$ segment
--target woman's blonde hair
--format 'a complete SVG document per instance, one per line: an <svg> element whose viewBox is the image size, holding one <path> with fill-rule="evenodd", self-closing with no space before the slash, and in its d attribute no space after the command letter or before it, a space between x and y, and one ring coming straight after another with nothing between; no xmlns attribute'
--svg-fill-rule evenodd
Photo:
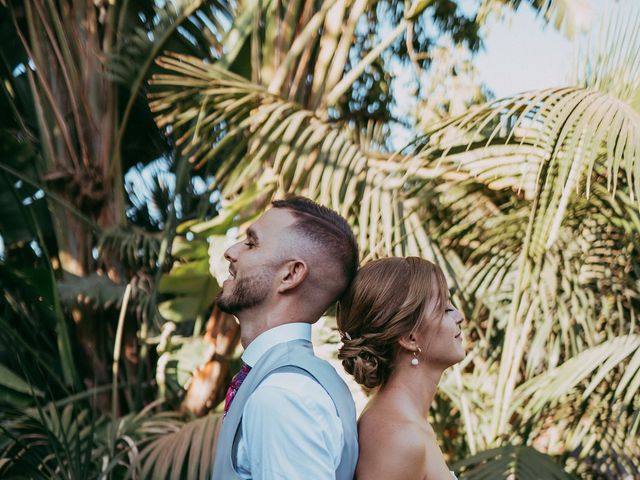
<svg viewBox="0 0 640 480"><path fill-rule="evenodd" d="M423 321L440 324L449 300L449 293L444 275L437 265L418 257L391 257L373 261L360 268L352 284L338 305L337 322L343 337L343 345L340 349L338 356L347 372L353 375L358 383L370 388L384 384L390 375L397 352L398 341L421 328Z"/></svg>

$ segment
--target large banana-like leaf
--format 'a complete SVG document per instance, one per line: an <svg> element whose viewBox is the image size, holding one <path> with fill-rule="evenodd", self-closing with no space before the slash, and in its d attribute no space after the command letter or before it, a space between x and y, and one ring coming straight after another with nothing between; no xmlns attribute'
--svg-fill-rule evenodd
<svg viewBox="0 0 640 480"><path fill-rule="evenodd" d="M159 284L158 292L168 298L159 303L158 310L164 319L175 322L194 321L198 316L202 316L211 306L220 287L209 271L209 263L204 249L205 258L198 258L198 252L202 251L202 240L188 243L183 241L179 242L179 247L174 254L179 255L185 255L187 260L180 263L176 262L169 273L162 275Z"/></svg>
<svg viewBox="0 0 640 480"><path fill-rule="evenodd" d="M121 305L125 287L114 283L107 276L94 273L86 277L80 277L67 273L63 279L57 283L61 301L66 306L71 308L77 304L90 304L104 308L108 308Z"/></svg>
<svg viewBox="0 0 640 480"><path fill-rule="evenodd" d="M170 338L161 347L164 351L157 363L156 374L160 397L173 400L182 396L196 370L212 357L212 347L210 343L201 337L192 338ZM170 342L177 342L177 346L171 345Z"/></svg>

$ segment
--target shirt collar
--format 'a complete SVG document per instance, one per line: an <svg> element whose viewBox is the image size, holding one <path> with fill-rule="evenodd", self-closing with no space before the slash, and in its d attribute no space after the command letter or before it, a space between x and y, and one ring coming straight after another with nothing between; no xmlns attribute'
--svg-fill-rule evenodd
<svg viewBox="0 0 640 480"><path fill-rule="evenodd" d="M290 323L275 327L264 332L255 338L247 347L242 355L242 360L251 367L254 367L261 356L274 346L278 344L300 339L311 341L311 324L305 323Z"/></svg>

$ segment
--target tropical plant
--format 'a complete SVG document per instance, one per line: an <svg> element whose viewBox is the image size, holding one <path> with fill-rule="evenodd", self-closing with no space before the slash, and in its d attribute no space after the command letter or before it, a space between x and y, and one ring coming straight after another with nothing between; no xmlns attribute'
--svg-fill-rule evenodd
<svg viewBox="0 0 640 480"><path fill-rule="evenodd" d="M160 322L157 307L168 293L159 290L160 276L172 265L171 247L177 221L193 215L215 216L215 204L203 187L207 171L191 176L187 162L173 156L173 146L152 120L144 94L155 56L165 48L211 59L218 55L222 25L230 19L230 5L219 2L138 2L86 4L74 1L0 1L0 112L0 236L0 283L3 292L0 302L0 361L2 376L0 383L0 476L91 478L126 474L136 453L157 435L178 430L185 417L171 412L157 425L151 409L139 409L156 396L156 323ZM147 187L155 203L139 197ZM146 460L135 464L146 469Z"/></svg>
<svg viewBox="0 0 640 480"><path fill-rule="evenodd" d="M388 125L339 113L361 73L370 70L387 46L405 30L413 17L409 14L338 83L315 63L311 82L300 84L309 56L332 59L338 45L352 42L345 27L328 40L335 18L347 18L356 6L337 3L318 9L304 29L275 57L254 52L251 75L231 72L224 64L206 64L192 57L173 55L158 60L167 73L155 75L152 105L160 126L171 126L179 137L178 146L197 166L216 161L216 181L232 215L234 202L292 192L303 193L335 208L353 223L366 260L381 255L420 255L440 263L456 290L455 297L469 319L471 352L464 364L454 369L443 384L446 422L458 417L463 428L452 433L442 417L434 418L441 431L451 433L447 446L456 457L490 450L498 459L520 458L524 472L537 457L509 444L528 446L555 456L571 470L584 475L637 475L637 417L640 362L635 312L637 308L638 168L636 160L640 128L638 108L638 10L624 3L589 51L582 52L582 69L572 86L528 93L488 103L429 128L421 138L403 152L389 153L380 133L390 132ZM208 222L187 225L195 237L216 233ZM467 468L490 457L459 464L465 476L482 478L484 470ZM510 461L500 460L491 471L512 472ZM262 76L263 59L277 59Z"/></svg>
<svg viewBox="0 0 640 480"><path fill-rule="evenodd" d="M453 2L442 2L420 15L422 7L411 7L412 21L404 18L404 8L396 2L325 2L321 4L305 1L281 5L277 2L248 2L234 21L228 34L234 46L213 64L189 57L196 69L206 64L220 77L220 83L210 84L201 78L179 79L180 89L170 93L170 107L162 93L150 92L152 110L165 110L180 102L180 120L169 114L159 117L158 126L173 132L182 157L189 158L196 171L208 167L215 172L215 187L224 201L217 217L183 223L177 233L195 237L199 243L209 238L213 255L191 258L182 268L195 268L209 262L214 273L218 272L227 232L246 223L261 212L275 190L292 192L315 160L314 146L328 134L331 140L337 131L331 124L346 126L354 136L360 136L363 125L370 124L370 133L362 135L361 142L375 144L370 134L379 136L388 130L387 120L395 121L390 112L392 101L389 91L391 78L381 55L393 52L410 61L403 40L416 25L415 47L425 50L432 40L424 26L431 21L456 38L457 42L474 48L478 42L477 28L472 20L460 14ZM236 345L239 337L235 321L216 312L208 323L208 338L216 338L205 351L207 360L190 380L185 405L194 412L207 411L201 407L195 409L191 399L209 397L208 406L221 397L220 384L229 364L224 360ZM287 169L287 174L271 175L269 158L278 147L279 137L244 136L244 128L263 133L276 124L279 116L287 121L278 127L280 133L300 140L299 153L284 143L275 167ZM390 35L383 36L378 18L391 15L398 24ZM222 107L216 103L200 110L200 102L208 102L209 94L202 95L201 88L213 87L215 98L224 99ZM165 305L173 307L188 303L182 294ZM158 75L151 88L176 80ZM183 61L162 58L158 60L160 66ZM329 109L327 98L333 95L338 99ZM333 148L339 150L343 140L339 137ZM323 115L319 122L314 120L314 111ZM313 153L303 162L301 153ZM380 45L374 47L371 39L379 39ZM265 97L270 98L268 107L263 106ZM357 27L360 22L366 27L361 32Z"/></svg>
<svg viewBox="0 0 640 480"><path fill-rule="evenodd" d="M462 14L455 1L296 1L99 3L89 7L75 1L22 0L9 3L1 25L2 91L1 148L0 232L5 243L4 264L0 264L2 340L10 349L0 357L4 372L0 393L15 406L36 408L1 419L2 471L83 474L189 477L209 472L216 416L189 423L172 413L162 414L157 426L150 410L135 411L159 390L172 408L180 404L201 416L218 405L239 337L236 322L211 307L222 269L221 257L226 240L241 233L275 195L293 192L307 194L343 213L355 227L365 260L383 255L422 255L442 265L470 322L472 350L466 362L446 379L433 417L454 460L475 454L458 467L466 476L531 472L531 465L565 474L530 447L552 454L573 472L634 472L639 353L635 317L637 214L634 142L637 138L637 68L632 24L610 30L630 40L601 44L606 56L590 55L573 87L499 100L454 118L446 99L437 116L443 123L421 122L427 133L405 151L393 153L388 138L401 128L419 125L395 117L392 64L399 61L421 75L430 68L437 35L450 37L450 46L474 51L480 43L479 26L489 14L521 2L483 0L476 16ZM545 18L569 33L582 0L529 1ZM104 414L72 415L47 403L71 394L83 384L95 385L74 408L76 413L99 406ZM142 96L149 91L157 129ZM49 444L32 450L28 438ZM461 428L451 428L451 417L460 419ZM152 180L142 181L152 163ZM156 71L150 90L144 82ZM153 62L164 49L172 53ZM590 196L572 192L586 187ZM614 258L623 270L609 267Z"/></svg>

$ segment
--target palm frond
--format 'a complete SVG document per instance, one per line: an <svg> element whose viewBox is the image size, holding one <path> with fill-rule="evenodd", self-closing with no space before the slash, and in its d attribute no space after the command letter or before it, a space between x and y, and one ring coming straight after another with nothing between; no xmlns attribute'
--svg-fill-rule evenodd
<svg viewBox="0 0 640 480"><path fill-rule="evenodd" d="M200 259L181 263L176 263L170 271L162 276L158 288L159 293L169 298L159 303L158 308L163 318L175 322L193 321L199 316L203 315L206 310L211 307L220 288L216 281L210 274L208 257Z"/></svg>
<svg viewBox="0 0 640 480"><path fill-rule="evenodd" d="M26 412L4 408L0 424L0 441L2 445L0 468L0 473L9 476L44 476L72 478L76 476L85 478L98 475L98 465L92 449L94 445L96 432L96 424L88 409L78 408L71 403L62 409L57 409L52 403L47 406L34 408Z"/></svg>
<svg viewBox="0 0 640 480"><path fill-rule="evenodd" d="M418 255L435 260L446 271L451 284L460 279L461 297L469 300L472 349L462 367L443 382L443 391L463 415L466 433L475 449L492 447L508 437L527 445L549 433L543 429L529 429L530 410L511 410L511 401L522 402L518 385L564 366L571 358L601 346L603 339L624 335L634 328L638 270L635 264L638 218L640 123L638 113L617 89L599 90L591 84L526 93L489 103L437 126L401 154L389 155L376 137L382 126L346 124L322 109L326 91L317 86L334 73L326 58L320 61L309 105L282 86L298 86L291 71L281 76L280 88L271 89L221 68L185 56L173 55L158 62L168 73L155 77L152 104L159 126L172 128L184 153L196 166L213 165L224 208L216 218L185 223L181 228L200 237L224 234L232 225L241 228L273 197L288 192L303 193L341 212L354 226L365 260L384 255ZM616 401L624 402L628 391L637 392L636 373L623 374L619 366L639 362L632 351L615 365L590 369L573 386L568 397L586 392L597 404L602 385L621 385ZM481 472L525 476L535 470L525 466L515 473L512 453L506 452L499 467L475 464ZM331 30L318 49L336 55L344 38ZM586 429L573 445L588 452L600 431ZM564 15L548 2L537 2L545 15ZM290 55L308 62L308 45ZM329 13L345 19L346 13L337 6ZM577 412L568 412L567 421L580 422ZM568 19L569 2L557 2ZM529 424L509 437L511 426ZM620 274L609 264L621 261ZM613 404L605 403L608 412L616 411ZM547 399L539 405L542 410L552 401ZM331 93L340 80L325 89ZM274 74L265 67L268 80ZM274 60L273 71L282 65Z"/></svg>
<svg viewBox="0 0 640 480"><path fill-rule="evenodd" d="M433 158L437 166L456 166L463 169L473 160L469 155L461 157L456 164L452 164L449 154L453 149L466 145L466 149L500 143L513 143L512 155L524 155L525 161L520 163L515 156L512 168L500 170L495 162L485 162L469 172L495 179L515 188L531 185L525 181L532 165L536 172L537 183L543 182L549 191L541 208L540 224L545 226L539 231L540 239L534 244L548 247L554 240L570 196L578 189L584 188L588 195L590 188L590 173L598 161L607 164L607 184L613 192L616 188L619 169L624 169L635 199L640 191L640 166L636 160L640 143L640 116L625 103L608 94L585 88L573 87L526 93L490 103L454 120L433 132L429 142L420 155ZM519 151L520 145L524 146L525 150Z"/></svg>
<svg viewBox="0 0 640 480"><path fill-rule="evenodd" d="M624 382L619 383L616 390L616 395L627 403L632 401L640 388L640 335L627 335L608 340L596 346L585 350L561 365L537 376L519 386L514 395L514 401L511 406L511 411L517 411L524 407L528 413L524 417L533 415L552 402L557 402L584 381L588 380L582 393L584 399L592 393L613 368L619 368L623 363L629 369L625 371ZM626 360L632 355L631 361Z"/></svg>
<svg viewBox="0 0 640 480"><path fill-rule="evenodd" d="M44 393L36 387L33 386L24 379L1 363L0 366L0 402L9 404L16 407L28 405L32 402L29 401L32 395L36 397L43 397Z"/></svg>
<svg viewBox="0 0 640 480"><path fill-rule="evenodd" d="M154 84L165 87L162 92L153 95L152 108L157 114L159 126L170 125L179 133L178 143L183 149L183 154L199 165L210 161L216 163L223 197L227 198L249 187L246 182L247 178L261 178L251 184L251 188L268 184L269 178L277 181L276 192L301 192L333 208L357 225L361 246L370 256L420 254L446 265L445 270L452 271L444 256L431 240L415 210L417 206L403 191L404 182L410 177L403 166L370 158L340 128L299 105L269 93L266 89L231 73L193 58L175 55L158 60L160 64L173 74L155 76ZM234 149L220 158L222 150L231 144Z"/></svg>
<svg viewBox="0 0 640 480"><path fill-rule="evenodd" d="M616 6L617 15L606 16L602 18L592 34L581 43L576 64L570 78L572 84L593 88L601 92L608 93L629 104L636 112L640 111L640 100L638 96L640 89L640 59L637 53L640 48L640 9L637 3L629 0L620 0Z"/></svg>
<svg viewBox="0 0 640 480"><path fill-rule="evenodd" d="M114 255L129 268L140 268L155 269L160 247L160 234L147 232L141 229L134 227L122 227L116 226L101 232L97 248L99 257Z"/></svg>
<svg viewBox="0 0 640 480"><path fill-rule="evenodd" d="M205 417L185 423L180 429L173 432L160 435L141 450L135 467L141 478L196 479L206 479L211 477L216 444L217 434L220 424L220 415L210 415Z"/></svg>
<svg viewBox="0 0 640 480"><path fill-rule="evenodd" d="M456 472L460 471L460 480L503 479L517 478L519 480L537 480L541 478L552 480L570 480L575 478L567 472L549 456L539 452L531 447L523 446L505 446L481 452L453 465Z"/></svg>
<svg viewBox="0 0 640 480"><path fill-rule="evenodd" d="M117 39L118 43L109 57L108 70L110 78L130 88L130 92L116 140L116 149L121 145L130 114L153 65L154 59L167 47L211 60L222 53L221 38L223 34L222 25L230 20L231 12L229 4L223 1L204 2L200 0L169 0L154 5L152 12L132 12L122 11L119 28L124 28L124 19L128 14L133 20L133 25L129 25L129 34L122 33Z"/></svg>

